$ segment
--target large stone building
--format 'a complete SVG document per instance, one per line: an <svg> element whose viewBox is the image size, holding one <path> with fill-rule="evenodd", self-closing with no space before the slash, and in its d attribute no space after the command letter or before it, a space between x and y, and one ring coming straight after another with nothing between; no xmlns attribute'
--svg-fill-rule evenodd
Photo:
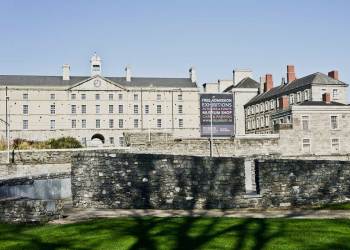
<svg viewBox="0 0 350 250"><path fill-rule="evenodd" d="M293 65L287 65L287 81L282 81L281 85L273 87L273 80L271 74L267 74L263 90L260 94L251 99L245 106L246 133L261 134L273 133L275 125L283 123L292 123L292 115L288 115L283 117L273 116L274 115L282 110L290 109L295 105L309 105L316 106L319 104L323 106L322 102L326 101L322 99L328 93L330 99L328 105L347 104L347 89L348 85L339 80L338 73L337 71L332 71L328 73L328 76L319 72L297 79Z"/></svg>
<svg viewBox="0 0 350 250"><path fill-rule="evenodd" d="M172 133L175 137L199 137L199 108L198 89L196 83L196 73L194 69L190 69L190 76L186 78L132 77L130 66L125 68L125 77L108 77L102 75L102 66L100 57L95 54L91 59L91 76L70 76L70 65L63 65L63 76L1 75L0 76L0 118L4 121L9 120L11 139L20 138L35 140L43 140L65 136L73 136L86 145L96 138L109 146L118 145L123 145L123 133L143 131ZM3 123L0 130L1 136L5 138L5 123Z"/></svg>

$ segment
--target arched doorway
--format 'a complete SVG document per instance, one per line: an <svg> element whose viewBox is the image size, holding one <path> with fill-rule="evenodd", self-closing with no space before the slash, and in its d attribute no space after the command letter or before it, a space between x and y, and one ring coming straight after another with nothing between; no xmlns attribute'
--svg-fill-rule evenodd
<svg viewBox="0 0 350 250"><path fill-rule="evenodd" d="M96 134L95 134L91 137L91 141L94 141L92 140L97 139L101 141L103 145L105 143L105 139L103 135L98 133Z"/></svg>

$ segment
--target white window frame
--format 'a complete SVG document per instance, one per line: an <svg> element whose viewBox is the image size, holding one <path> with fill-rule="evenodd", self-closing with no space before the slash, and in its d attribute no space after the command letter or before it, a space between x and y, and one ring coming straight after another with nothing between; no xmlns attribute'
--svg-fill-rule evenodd
<svg viewBox="0 0 350 250"><path fill-rule="evenodd" d="M23 93L22 98L24 100L28 100L29 98L29 97L28 93Z"/></svg>
<svg viewBox="0 0 350 250"><path fill-rule="evenodd" d="M71 105L71 114L76 114L77 112L76 113L77 109L75 104L73 105Z"/></svg>
<svg viewBox="0 0 350 250"><path fill-rule="evenodd" d="M96 114L100 114L101 112L101 106L99 105L95 105L95 110Z"/></svg>
<svg viewBox="0 0 350 250"><path fill-rule="evenodd" d="M183 101L183 95L182 94L178 94L178 101Z"/></svg>
<svg viewBox="0 0 350 250"><path fill-rule="evenodd" d="M81 100L86 100L86 94L84 93L82 94L81 95Z"/></svg>
<svg viewBox="0 0 350 250"><path fill-rule="evenodd" d="M133 123L134 128L139 128L139 119L135 119L134 118Z"/></svg>
<svg viewBox="0 0 350 250"><path fill-rule="evenodd" d="M330 115L330 129L333 130L339 130L340 126L340 122L339 115ZM337 127L335 128L333 128L332 123L332 117L336 117Z"/></svg>
<svg viewBox="0 0 350 250"><path fill-rule="evenodd" d="M50 129L53 130L54 130L56 126L55 125L55 120L50 120Z"/></svg>
<svg viewBox="0 0 350 250"><path fill-rule="evenodd" d="M181 117L178 121L179 124L179 128L183 128L184 126L184 121Z"/></svg>
<svg viewBox="0 0 350 250"><path fill-rule="evenodd" d="M161 94L157 94L156 99L157 101L161 101Z"/></svg>
<svg viewBox="0 0 350 250"><path fill-rule="evenodd" d="M29 127L29 120L25 119L24 121L23 119L22 126L23 130L27 130Z"/></svg>
<svg viewBox="0 0 350 250"><path fill-rule="evenodd" d="M305 153L311 153L312 149L312 143L310 138L302 138L301 144L302 142L301 148L302 146L302 151ZM309 145L309 149L307 151L305 145ZM308 143L303 141L308 140Z"/></svg>
<svg viewBox="0 0 350 250"><path fill-rule="evenodd" d="M157 114L161 114L162 112L162 106L161 105L157 105L156 109L157 107Z"/></svg>
<svg viewBox="0 0 350 250"><path fill-rule="evenodd" d="M26 104L22 106L23 115L28 115L29 113L29 105Z"/></svg>
<svg viewBox="0 0 350 250"><path fill-rule="evenodd" d="M339 89L332 89L332 99L335 100L339 100Z"/></svg>
<svg viewBox="0 0 350 250"><path fill-rule="evenodd" d="M114 97L114 96L111 92L109 95L109 101L113 101Z"/></svg>
<svg viewBox="0 0 350 250"><path fill-rule="evenodd" d="M50 107L50 114L53 115L57 113L54 111L56 111L55 106L56 108L55 104L51 104Z"/></svg>
<svg viewBox="0 0 350 250"><path fill-rule="evenodd" d="M86 128L86 119L82 119L81 122L81 126L82 128Z"/></svg>
<svg viewBox="0 0 350 250"><path fill-rule="evenodd" d="M135 105L134 106L134 114L139 114L139 109L137 104Z"/></svg>
<svg viewBox="0 0 350 250"><path fill-rule="evenodd" d="M100 129L101 127L101 120L100 119L96 119L95 122L95 127L96 129Z"/></svg>
<svg viewBox="0 0 350 250"><path fill-rule="evenodd" d="M50 95L50 100L55 100L55 95L56 94L52 93Z"/></svg>
<svg viewBox="0 0 350 250"><path fill-rule="evenodd" d="M149 114L149 105L147 103L145 106L145 114Z"/></svg>
<svg viewBox="0 0 350 250"><path fill-rule="evenodd" d="M330 139L331 147L331 152L334 153L339 153L340 151L340 139L338 138L334 138L334 137ZM335 145L336 145L333 141L333 140L337 140L338 149L339 150L335 151Z"/></svg>
<svg viewBox="0 0 350 250"><path fill-rule="evenodd" d="M109 119L109 127L110 129L114 128L114 119Z"/></svg>
<svg viewBox="0 0 350 250"><path fill-rule="evenodd" d="M157 124L157 128L162 128L162 119L159 118L155 121L157 122L156 126Z"/></svg>
<svg viewBox="0 0 350 250"><path fill-rule="evenodd" d="M134 94L134 101L138 101L139 100L138 95L139 94Z"/></svg>
<svg viewBox="0 0 350 250"><path fill-rule="evenodd" d="M109 114L113 114L114 112L114 105L109 105Z"/></svg>
<svg viewBox="0 0 350 250"><path fill-rule="evenodd" d="M310 131L310 116L308 115L302 115L300 120L301 122L301 130L304 131ZM307 129L304 129L304 125L303 121L307 121Z"/></svg>
<svg viewBox="0 0 350 250"><path fill-rule="evenodd" d="M71 128L74 129L77 127L77 123L76 119L72 119L71 122Z"/></svg>
<svg viewBox="0 0 350 250"><path fill-rule="evenodd" d="M71 100L76 100L76 95L77 94L73 93L71 95Z"/></svg>
<svg viewBox="0 0 350 250"><path fill-rule="evenodd" d="M119 128L123 128L124 126L124 120L123 119L119 119L118 122L118 126Z"/></svg>
<svg viewBox="0 0 350 250"><path fill-rule="evenodd" d="M95 100L100 100L101 99L101 95L97 93L96 95L95 93Z"/></svg>
<svg viewBox="0 0 350 250"><path fill-rule="evenodd" d="M121 104L119 105L118 106L118 113L121 114L123 113L123 105Z"/></svg>
<svg viewBox="0 0 350 250"><path fill-rule="evenodd" d="M81 108L81 112L82 114L86 114L87 108L87 106L86 105L82 105Z"/></svg>
<svg viewBox="0 0 350 250"><path fill-rule="evenodd" d="M178 105L178 114L183 114L183 105Z"/></svg>

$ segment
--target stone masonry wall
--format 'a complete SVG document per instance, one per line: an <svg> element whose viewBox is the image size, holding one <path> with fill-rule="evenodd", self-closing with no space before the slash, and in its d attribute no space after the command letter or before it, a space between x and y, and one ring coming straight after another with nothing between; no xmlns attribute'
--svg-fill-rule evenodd
<svg viewBox="0 0 350 250"><path fill-rule="evenodd" d="M63 202L60 200L44 200L22 199L14 199L8 200L0 200L0 221L4 222L19 223L41 223L49 221L54 219L58 219L62 217L63 213Z"/></svg>
<svg viewBox="0 0 350 250"><path fill-rule="evenodd" d="M277 138L261 138L257 139L214 139L213 148L213 156L220 157L244 156L261 155L279 155L278 142ZM177 140L161 141L146 143L147 142L131 144L130 147L130 152L141 153L155 153L181 155L210 156L210 152L209 139L202 138L200 139L187 139Z"/></svg>
<svg viewBox="0 0 350 250"><path fill-rule="evenodd" d="M245 194L244 171L244 158L215 158L188 156L137 154L122 153L114 154L101 151L91 152L78 152L72 159L72 188L73 206L78 207L121 208L191 209L196 208L224 208L251 207L256 205L255 201L244 198Z"/></svg>
<svg viewBox="0 0 350 250"><path fill-rule="evenodd" d="M17 164L62 164L71 162L71 156L77 152L83 151L96 150L102 150L98 148L82 148L78 149L55 149L33 150L14 150L14 163ZM7 152L3 150L0 154L0 163L7 163ZM104 149L117 152L124 152L126 149L114 148ZM12 151L10 154L11 161L12 159Z"/></svg>
<svg viewBox="0 0 350 250"><path fill-rule="evenodd" d="M259 170L259 184L261 192L263 205L267 207L272 207L317 205L327 203L341 202L350 197L350 161L332 161L310 160L260 160L256 162Z"/></svg>

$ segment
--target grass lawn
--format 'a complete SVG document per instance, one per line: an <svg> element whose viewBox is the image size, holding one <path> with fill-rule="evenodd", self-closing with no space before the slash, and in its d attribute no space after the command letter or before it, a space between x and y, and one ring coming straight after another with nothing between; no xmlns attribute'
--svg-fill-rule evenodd
<svg viewBox="0 0 350 250"><path fill-rule="evenodd" d="M317 209L321 209L338 210L350 210L350 204L348 201L347 203L331 204L326 204L322 206L318 207L317 208Z"/></svg>
<svg viewBox="0 0 350 250"><path fill-rule="evenodd" d="M141 217L143 218L129 218L101 219L66 225L18 225L0 224L0 249L127 249L250 249L284 249L350 249L350 220L317 220L295 219L247 219L223 218L193 218L189 217L169 218Z"/></svg>

